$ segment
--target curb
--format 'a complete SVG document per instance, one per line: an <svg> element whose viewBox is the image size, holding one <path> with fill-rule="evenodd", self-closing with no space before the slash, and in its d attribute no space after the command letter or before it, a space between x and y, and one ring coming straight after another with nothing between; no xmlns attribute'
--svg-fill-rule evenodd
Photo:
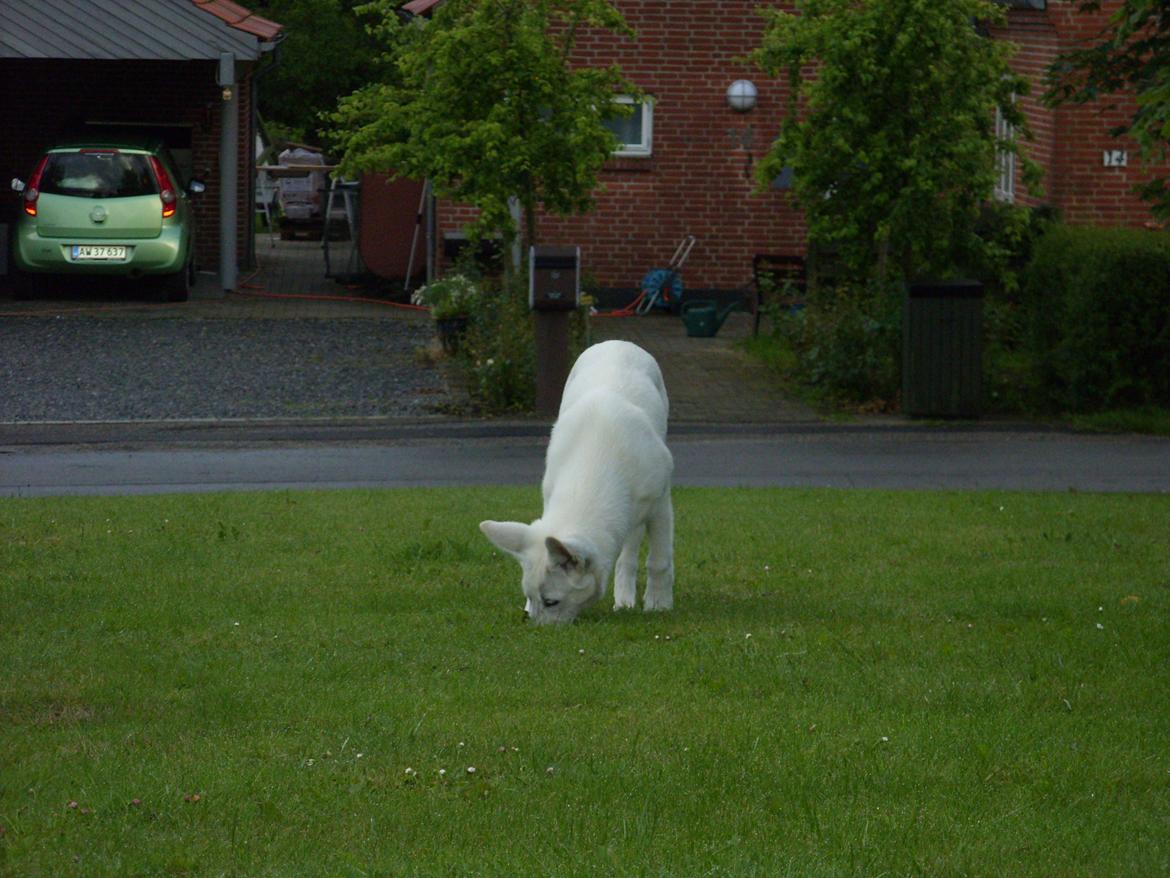
<svg viewBox="0 0 1170 878"><path fill-rule="evenodd" d="M443 442L525 440L544 441L552 428L551 418L469 419L438 416L431 418L216 419L55 422L0 422L0 448L71 446L238 445ZM769 423L671 422L668 437L675 440L796 435L899 435L1084 434L1067 427L1021 422L909 422L886 418L871 422L788 421Z"/></svg>

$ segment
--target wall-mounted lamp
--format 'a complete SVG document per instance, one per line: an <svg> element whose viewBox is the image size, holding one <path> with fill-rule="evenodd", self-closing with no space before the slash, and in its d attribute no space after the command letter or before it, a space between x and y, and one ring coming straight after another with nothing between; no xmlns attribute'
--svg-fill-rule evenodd
<svg viewBox="0 0 1170 878"><path fill-rule="evenodd" d="M758 93L756 86L749 80L737 80L730 85L726 94L728 105L737 112L745 113L751 111L756 105Z"/></svg>
<svg viewBox="0 0 1170 878"><path fill-rule="evenodd" d="M230 102L233 98L233 89L236 84L236 69L234 53L224 51L220 56L217 72L216 83L222 90L221 94L223 102Z"/></svg>

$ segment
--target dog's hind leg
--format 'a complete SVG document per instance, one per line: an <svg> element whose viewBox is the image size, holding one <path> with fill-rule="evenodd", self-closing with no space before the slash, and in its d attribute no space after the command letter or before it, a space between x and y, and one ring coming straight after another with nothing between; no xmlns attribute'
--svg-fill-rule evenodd
<svg viewBox="0 0 1170 878"><path fill-rule="evenodd" d="M649 549L647 561L648 574L643 603L645 610L670 610L673 605L674 568L673 561L674 513L670 494L668 490L658 502L650 517L648 525L649 537Z"/></svg>

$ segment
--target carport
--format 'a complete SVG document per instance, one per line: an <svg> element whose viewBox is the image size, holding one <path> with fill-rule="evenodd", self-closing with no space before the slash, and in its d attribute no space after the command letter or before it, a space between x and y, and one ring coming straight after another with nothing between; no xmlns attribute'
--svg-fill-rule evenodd
<svg viewBox="0 0 1170 878"><path fill-rule="evenodd" d="M282 27L229 0L4 0L0 5L0 102L5 122L0 128L0 184L6 194L12 177L27 178L39 153L56 139L83 126L136 126L163 134L187 178L200 178L208 188L196 204L198 228L197 266L217 272L222 290L235 289L241 262L251 264L253 249L255 91L256 63L282 39ZM11 223L18 200L4 196L0 223Z"/></svg>

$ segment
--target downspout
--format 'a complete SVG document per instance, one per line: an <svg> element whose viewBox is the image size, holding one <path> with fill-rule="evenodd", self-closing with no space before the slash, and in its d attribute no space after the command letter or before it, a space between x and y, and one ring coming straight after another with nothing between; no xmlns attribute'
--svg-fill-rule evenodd
<svg viewBox="0 0 1170 878"><path fill-rule="evenodd" d="M261 52L271 52L272 62L265 65L257 64L251 76L252 89L251 102L251 144L248 152L249 162L249 189L251 202L255 205L257 172L254 145L254 138L261 130L259 106L260 80L280 66L282 59L280 48L285 36L283 32L276 35L274 43L261 43ZM250 261L249 268L255 267L256 262L255 245L256 239L254 223L247 223Z"/></svg>
<svg viewBox="0 0 1170 878"><path fill-rule="evenodd" d="M435 251L437 228L437 211L436 200L433 189L427 179L423 185L429 190L426 202L426 279L428 284L435 279L436 272L436 255Z"/></svg>
<svg viewBox="0 0 1170 878"><path fill-rule="evenodd" d="M226 52L220 54L217 83L222 89L220 155L220 209L220 274L221 288L225 291L234 291L238 281L238 191L239 105L235 58L234 53Z"/></svg>

